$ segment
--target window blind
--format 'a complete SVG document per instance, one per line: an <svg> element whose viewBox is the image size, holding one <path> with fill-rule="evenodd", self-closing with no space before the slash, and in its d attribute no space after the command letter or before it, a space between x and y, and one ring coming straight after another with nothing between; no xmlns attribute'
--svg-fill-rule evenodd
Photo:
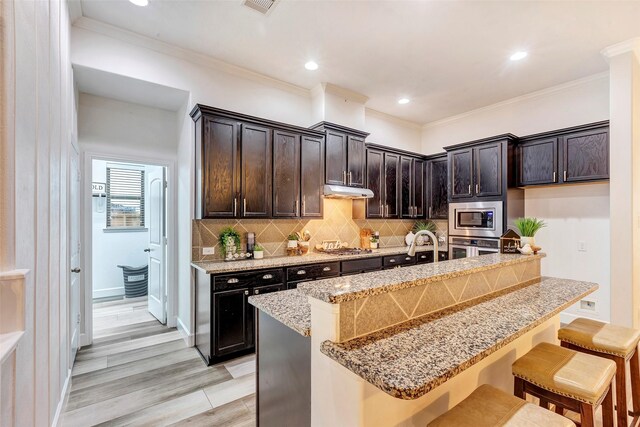
<svg viewBox="0 0 640 427"><path fill-rule="evenodd" d="M107 167L107 181L106 185L107 203L106 209L107 219L107 227L119 228L134 227L144 227L145 208L144 203L144 170L119 168L115 167Z"/></svg>

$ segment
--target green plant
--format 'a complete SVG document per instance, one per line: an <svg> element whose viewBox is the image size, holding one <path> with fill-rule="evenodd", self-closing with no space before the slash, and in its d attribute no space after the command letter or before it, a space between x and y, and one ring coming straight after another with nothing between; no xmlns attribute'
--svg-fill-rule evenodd
<svg viewBox="0 0 640 427"><path fill-rule="evenodd" d="M233 242L238 249L240 246L241 241L239 232L232 227L226 227L220 231L219 238L219 242L226 255L226 249L229 242Z"/></svg>
<svg viewBox="0 0 640 427"><path fill-rule="evenodd" d="M261 245L257 244L255 244L253 249L255 253L255 251L264 251L264 249Z"/></svg>
<svg viewBox="0 0 640 427"><path fill-rule="evenodd" d="M431 232L435 232L436 230L436 224L432 221L428 220L430 221L420 221L416 222L412 230L416 233L423 230L427 230Z"/></svg>
<svg viewBox="0 0 640 427"><path fill-rule="evenodd" d="M532 237L542 228L546 226L545 222L536 218L532 217L528 217L526 218L517 218L514 222L515 226L518 228L519 232L522 237Z"/></svg>
<svg viewBox="0 0 640 427"><path fill-rule="evenodd" d="M378 243L378 241L379 239L375 237L371 237L370 240L371 243Z"/></svg>
<svg viewBox="0 0 640 427"><path fill-rule="evenodd" d="M290 241L298 241L299 239L298 235L294 233L292 233L286 238Z"/></svg>

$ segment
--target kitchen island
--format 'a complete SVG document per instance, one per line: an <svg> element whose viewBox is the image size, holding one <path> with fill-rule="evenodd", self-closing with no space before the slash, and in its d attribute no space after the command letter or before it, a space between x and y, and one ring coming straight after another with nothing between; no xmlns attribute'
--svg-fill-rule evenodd
<svg viewBox="0 0 640 427"><path fill-rule="evenodd" d="M295 313L310 322L310 354L311 386L309 425L387 426L394 425L424 425L462 400L480 384L490 384L512 393L511 363L539 342L555 342L560 312L598 288L596 284L562 279L540 277L540 256L491 255L317 281L300 285L295 292L308 297L308 306L299 298L271 298L281 306L276 311ZM249 298L264 316L275 313L264 296ZM279 420L262 417L259 412L260 425L276 425ZM274 315L281 327L291 329L291 325ZM267 391L261 393L259 380L259 406ZM298 308L283 308L289 300ZM258 378L263 374L258 364ZM258 342L260 356L261 335Z"/></svg>

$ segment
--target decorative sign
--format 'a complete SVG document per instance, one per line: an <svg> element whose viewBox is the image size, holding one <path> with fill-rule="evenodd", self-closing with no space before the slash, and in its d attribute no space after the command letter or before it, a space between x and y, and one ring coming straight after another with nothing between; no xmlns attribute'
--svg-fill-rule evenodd
<svg viewBox="0 0 640 427"><path fill-rule="evenodd" d="M92 195L95 197L105 197L106 195L106 184L104 183L96 182L92 182Z"/></svg>
<svg viewBox="0 0 640 427"><path fill-rule="evenodd" d="M509 229L500 237L500 253L519 253L518 248L520 245L520 235L513 230Z"/></svg>

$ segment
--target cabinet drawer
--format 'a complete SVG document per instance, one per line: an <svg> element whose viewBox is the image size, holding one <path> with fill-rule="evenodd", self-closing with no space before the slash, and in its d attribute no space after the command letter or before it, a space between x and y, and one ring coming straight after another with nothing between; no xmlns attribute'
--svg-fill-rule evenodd
<svg viewBox="0 0 640 427"><path fill-rule="evenodd" d="M418 264L431 263L434 261L434 252L432 251L426 251L424 252L417 252L416 255L416 259Z"/></svg>
<svg viewBox="0 0 640 427"><path fill-rule="evenodd" d="M383 268L391 268L404 265L415 264L415 260L416 260L415 256L410 256L406 254L400 254L402 255L387 256L383 257Z"/></svg>
<svg viewBox="0 0 640 427"><path fill-rule="evenodd" d="M311 280L315 279L335 276L340 273L340 262L328 263L318 264L299 266L287 268L287 282L296 282L304 280Z"/></svg>
<svg viewBox="0 0 640 427"><path fill-rule="evenodd" d="M247 287L269 285L283 283L284 279L284 273L282 269L276 269L272 270L254 271L253 272L230 274L230 275L215 276L213 280L214 291L219 291L241 287Z"/></svg>
<svg viewBox="0 0 640 427"><path fill-rule="evenodd" d="M342 268L341 270L343 274L358 273L379 270L382 268L382 257L376 257L374 258L370 258L351 260L342 262Z"/></svg>

